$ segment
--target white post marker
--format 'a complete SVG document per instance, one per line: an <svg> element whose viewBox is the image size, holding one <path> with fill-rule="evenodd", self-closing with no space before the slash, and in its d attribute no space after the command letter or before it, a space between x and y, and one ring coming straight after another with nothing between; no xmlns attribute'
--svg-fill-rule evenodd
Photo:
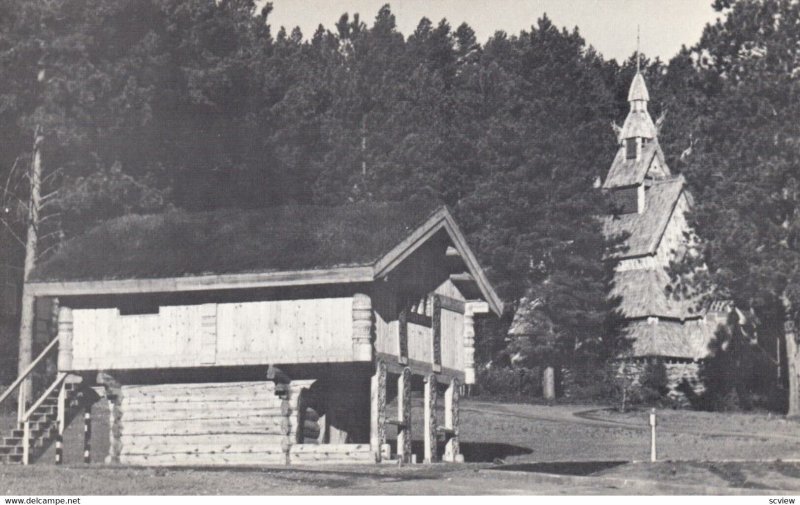
<svg viewBox="0 0 800 505"><path fill-rule="evenodd" d="M656 417L655 408L652 408L650 414L649 418L649 422L651 429L651 448L650 461L655 463L657 459L656 444Z"/></svg>

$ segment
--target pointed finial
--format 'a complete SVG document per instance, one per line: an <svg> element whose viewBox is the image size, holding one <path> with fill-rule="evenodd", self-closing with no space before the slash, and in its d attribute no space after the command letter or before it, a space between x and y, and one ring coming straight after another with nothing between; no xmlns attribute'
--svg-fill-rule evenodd
<svg viewBox="0 0 800 505"><path fill-rule="evenodd" d="M637 75L640 71L640 25L637 25L637 34L636 55L636 61Z"/></svg>

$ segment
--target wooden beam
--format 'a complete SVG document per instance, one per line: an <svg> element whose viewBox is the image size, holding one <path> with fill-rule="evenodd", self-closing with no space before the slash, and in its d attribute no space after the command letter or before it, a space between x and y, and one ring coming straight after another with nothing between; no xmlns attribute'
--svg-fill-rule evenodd
<svg viewBox="0 0 800 505"><path fill-rule="evenodd" d="M457 378L464 383L464 370L458 370L444 366L435 368L431 362L412 359L408 359L407 362L401 362L399 358L396 354L384 353L377 353L377 358L383 360L386 364L388 372L394 374L400 374L406 366L411 369L413 375L425 376L434 372L436 379L440 384L448 385L451 378Z"/></svg>
<svg viewBox="0 0 800 505"><path fill-rule="evenodd" d="M438 210L423 224L415 230L404 240L390 251L375 264L375 277L380 278L392 270L437 232L443 228L446 211L444 207Z"/></svg>
<svg viewBox="0 0 800 505"><path fill-rule="evenodd" d="M413 312L409 312L406 316L407 323L414 324L420 326L431 328L432 326L432 317L420 314Z"/></svg>
<svg viewBox="0 0 800 505"><path fill-rule="evenodd" d="M205 275L148 279L135 279L88 281L42 282L28 282L26 287L32 296L71 296L107 294L161 293L176 292L222 290L308 285L371 282L375 277L371 266L348 267L320 270L306 270L239 274Z"/></svg>
<svg viewBox="0 0 800 505"><path fill-rule="evenodd" d="M492 287L479 263L467 244L464 236L454 219L447 209L444 209L445 219L445 226L455 246L461 255L470 272L475 278L481 292L496 314L499 316L503 313L503 305L502 301Z"/></svg>
<svg viewBox="0 0 800 505"><path fill-rule="evenodd" d="M411 383L412 373L410 368L406 367L403 370L398 379L397 407L398 411L398 419L402 426L398 426L397 439L397 452L399 460L404 463L410 463L412 451L412 438L411 399L412 385Z"/></svg>
<svg viewBox="0 0 800 505"><path fill-rule="evenodd" d="M438 458L437 449L437 438L436 407L438 388L436 377L432 374L425 377L424 390L424 421L423 425L424 433L424 463L431 463L436 462Z"/></svg>
<svg viewBox="0 0 800 505"><path fill-rule="evenodd" d="M435 295L439 298L440 304L442 309L457 313L464 314L465 310L465 302L445 295L439 295Z"/></svg>

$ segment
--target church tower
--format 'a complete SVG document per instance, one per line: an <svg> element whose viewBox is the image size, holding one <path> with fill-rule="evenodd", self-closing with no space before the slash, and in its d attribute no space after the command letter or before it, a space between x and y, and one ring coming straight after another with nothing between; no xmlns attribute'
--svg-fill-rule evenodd
<svg viewBox="0 0 800 505"><path fill-rule="evenodd" d="M618 149L602 187L611 202L611 210L602 218L604 234L616 244L606 257L615 264L614 285L610 296L622 300L618 309L625 320L624 337L628 345L622 356L642 371L646 362L660 361L665 364L673 396L682 397L676 388L685 378L690 384L696 382L699 362L708 356L710 343L718 323L718 318L698 310L696 299L677 299L667 293L670 283L669 264L690 250L693 234L685 216L691 201L682 176L672 175L658 141L658 127L653 121L648 110L650 96L643 76L637 67L628 95L630 108L622 128L617 129Z"/></svg>
<svg viewBox="0 0 800 505"><path fill-rule="evenodd" d="M628 92L629 112L622 127L618 132L619 149L603 186L609 193L615 205L614 211L623 214L633 213L642 214L646 207L646 188L650 182L668 177L670 173L664 160L664 156L658 144L658 130L648 110L649 95L644 78L638 68Z"/></svg>

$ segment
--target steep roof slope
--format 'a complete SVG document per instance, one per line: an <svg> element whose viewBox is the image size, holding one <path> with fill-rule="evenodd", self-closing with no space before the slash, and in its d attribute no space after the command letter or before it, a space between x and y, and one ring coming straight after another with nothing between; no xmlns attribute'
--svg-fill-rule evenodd
<svg viewBox="0 0 800 505"><path fill-rule="evenodd" d="M609 257L619 259L645 255L655 253L677 203L683 191L684 181L683 176L656 181L647 190L645 211L641 214L635 213L601 216L605 237L620 239L620 243L616 245L615 250L610 253Z"/></svg>
<svg viewBox="0 0 800 505"><path fill-rule="evenodd" d="M252 210L231 210L197 213L177 211L156 215L133 215L111 220L70 241L49 260L39 265L32 275L32 281L50 281L140 279L197 275L320 269L345 266L372 265L442 207L432 204L391 203L387 204L361 203L334 207L312 206L289 206Z"/></svg>
<svg viewBox="0 0 800 505"><path fill-rule="evenodd" d="M632 186L643 182L648 170L652 163L653 158L657 157L662 166L666 166L665 157L657 141L652 141L643 147L640 159L626 159L626 154L624 146L619 148L613 162L603 186L604 189Z"/></svg>

